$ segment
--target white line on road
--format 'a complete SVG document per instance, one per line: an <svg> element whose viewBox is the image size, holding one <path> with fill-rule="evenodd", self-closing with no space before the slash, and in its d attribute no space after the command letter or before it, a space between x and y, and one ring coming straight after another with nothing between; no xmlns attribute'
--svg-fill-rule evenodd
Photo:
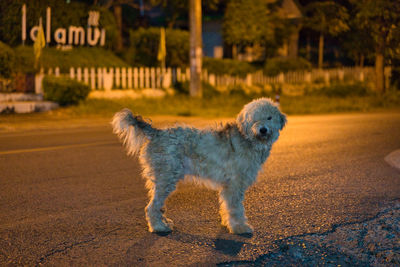
<svg viewBox="0 0 400 267"><path fill-rule="evenodd" d="M393 167L398 168L396 169L400 170L400 149L398 150L396 150L391 153L384 158L387 163Z"/></svg>
<svg viewBox="0 0 400 267"><path fill-rule="evenodd" d="M39 148L25 149L21 149L4 151L0 151L0 155L18 154L23 153L28 153L37 152L48 151L65 149L74 148L88 147L92 146L105 145L112 144L116 144L116 142L111 142L107 141L109 142L98 142L82 144L78 144L66 145L59 146L45 147Z"/></svg>

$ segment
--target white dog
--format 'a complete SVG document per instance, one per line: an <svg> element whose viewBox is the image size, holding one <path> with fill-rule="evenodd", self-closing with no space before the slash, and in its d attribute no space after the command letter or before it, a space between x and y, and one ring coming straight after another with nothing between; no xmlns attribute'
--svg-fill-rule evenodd
<svg viewBox="0 0 400 267"><path fill-rule="evenodd" d="M163 206L168 196L175 190L177 182L187 177L219 191L220 207L220 213L223 225L227 227L231 233L240 234L252 233L252 227L248 224L244 211L243 203L245 192L249 186L253 184L262 165L268 157L273 143L279 138L279 133L286 123L286 117L270 99L263 98L253 101L244 106L234 122L228 124L218 129L199 130L194 128L180 127L164 129L157 129L153 127L139 116L133 116L130 110L125 109L115 114L112 122L113 130L123 142L129 155L139 154L140 161L143 167L143 174L146 179L146 186L149 191L150 201L145 210L150 232L171 232L172 221L166 218L163 213Z"/></svg>

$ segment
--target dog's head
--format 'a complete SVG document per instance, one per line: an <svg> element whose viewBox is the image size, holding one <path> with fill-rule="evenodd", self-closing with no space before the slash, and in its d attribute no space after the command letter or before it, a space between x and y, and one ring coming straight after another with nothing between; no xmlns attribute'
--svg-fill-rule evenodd
<svg viewBox="0 0 400 267"><path fill-rule="evenodd" d="M277 140L279 136L279 131L282 130L286 123L287 122L286 115L281 112L278 107L271 99L267 98L260 98L249 103L245 105L239 114L236 119L239 129L243 135L247 138L251 140L257 140L264 144L271 144Z"/></svg>

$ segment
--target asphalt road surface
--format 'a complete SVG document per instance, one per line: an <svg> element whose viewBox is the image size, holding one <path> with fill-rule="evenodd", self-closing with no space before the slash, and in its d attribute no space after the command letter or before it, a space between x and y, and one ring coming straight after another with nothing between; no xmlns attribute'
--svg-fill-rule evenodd
<svg viewBox="0 0 400 267"><path fill-rule="evenodd" d="M334 227L373 218L381 209L400 199L400 172L383 161L386 155L400 147L400 113L383 113L379 114L357 114L289 117L288 123L258 178L258 182L247 191L245 203L248 217L255 230L252 236L231 235L219 224L217 194L211 190L181 183L176 192L167 200L167 216L173 220L175 225L174 231L166 236L148 233L144 213L147 197L137 158L128 158L108 125L94 127L0 133L0 265L117 265L148 266L238 264L246 265L270 253L277 241L313 233L327 233ZM156 120L155 125L165 125Z"/></svg>

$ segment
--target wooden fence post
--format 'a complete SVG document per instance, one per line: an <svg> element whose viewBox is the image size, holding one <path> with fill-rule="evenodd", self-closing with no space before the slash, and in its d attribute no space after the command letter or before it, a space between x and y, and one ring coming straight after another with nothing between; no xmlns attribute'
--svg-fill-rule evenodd
<svg viewBox="0 0 400 267"><path fill-rule="evenodd" d="M70 77L71 79L75 79L75 71L74 67L71 67L70 70Z"/></svg>
<svg viewBox="0 0 400 267"><path fill-rule="evenodd" d="M145 70L145 88L150 88L150 71L148 67L146 67Z"/></svg>
<svg viewBox="0 0 400 267"><path fill-rule="evenodd" d="M98 89L102 89L104 88L103 77L103 72L102 68L97 68L97 78L98 82L97 83L97 87Z"/></svg>
<svg viewBox="0 0 400 267"><path fill-rule="evenodd" d="M144 70L141 66L139 69L139 88L144 88Z"/></svg>
<svg viewBox="0 0 400 267"><path fill-rule="evenodd" d="M83 70L83 79L85 84L89 84L89 72L87 67L86 66Z"/></svg>
<svg viewBox="0 0 400 267"><path fill-rule="evenodd" d="M280 72L282 73L279 73L278 78L278 82L282 84L285 83L285 77L284 73Z"/></svg>
<svg viewBox="0 0 400 267"><path fill-rule="evenodd" d="M82 81L82 71L81 67L78 67L77 70L77 78L76 76L77 81Z"/></svg>
<svg viewBox="0 0 400 267"><path fill-rule="evenodd" d="M95 76L95 68L90 68L90 79L91 89L94 90L96 89Z"/></svg>
<svg viewBox="0 0 400 267"><path fill-rule="evenodd" d="M132 68L128 68L127 78L128 76L127 83L128 89L132 89L133 88L132 77L133 79L132 74Z"/></svg>
<svg viewBox="0 0 400 267"><path fill-rule="evenodd" d="M134 85L132 86L136 89L139 88L139 79L138 72L138 68L134 68L133 71Z"/></svg>
<svg viewBox="0 0 400 267"><path fill-rule="evenodd" d="M326 71L325 69L324 74L324 79L325 83L329 85L330 83L330 76L329 71Z"/></svg>
<svg viewBox="0 0 400 267"><path fill-rule="evenodd" d="M155 69L156 68L152 67L150 69L150 76L151 86L150 86L153 90L156 86L155 85L156 78L155 77Z"/></svg>
<svg viewBox="0 0 400 267"><path fill-rule="evenodd" d="M115 88L120 88L120 83L121 85L120 80L121 82L120 68L116 67L115 70Z"/></svg>
<svg viewBox="0 0 400 267"><path fill-rule="evenodd" d="M124 66L121 70L121 85L122 89L126 89L126 69Z"/></svg>

